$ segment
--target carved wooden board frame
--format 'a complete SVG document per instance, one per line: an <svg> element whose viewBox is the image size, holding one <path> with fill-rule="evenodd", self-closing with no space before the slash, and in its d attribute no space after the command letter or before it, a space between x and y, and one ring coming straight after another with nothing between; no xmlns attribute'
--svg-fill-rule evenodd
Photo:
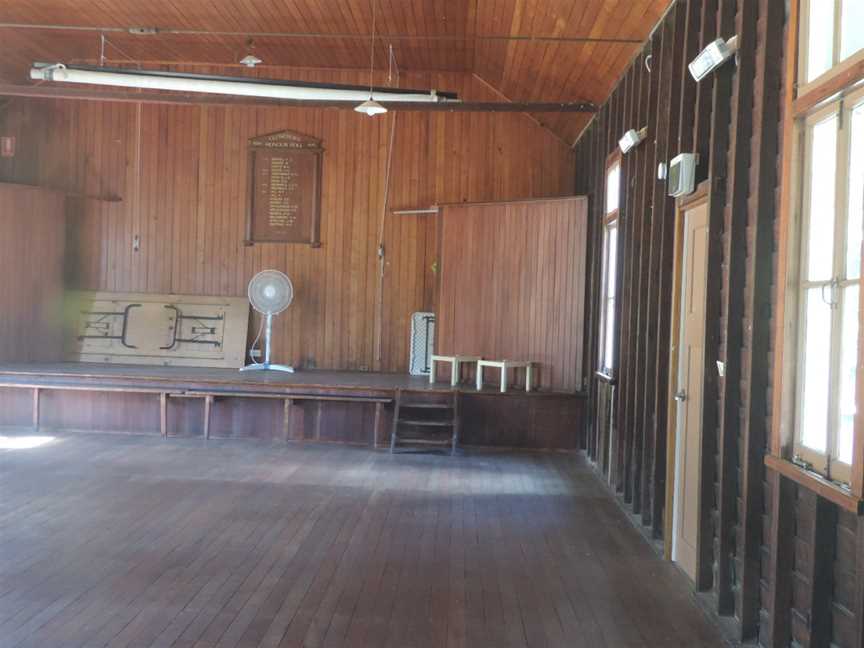
<svg viewBox="0 0 864 648"><path fill-rule="evenodd" d="M320 247L320 229L321 183L324 149L319 139L292 130L285 130L256 137L249 139L246 225L245 244L250 245L257 243L301 243L308 244L312 247ZM300 179L307 184L301 189L307 201L306 207L311 213L302 216L308 223L303 223L300 230L295 230L295 236L291 236L288 231L283 238L274 232L272 225L269 233L262 235L260 224L256 223L256 216L259 205L256 200L261 201L258 181L263 161L272 158L272 154L277 151L283 151L286 155L297 156L311 156L311 176ZM302 237L296 235L297 231L302 232Z"/></svg>

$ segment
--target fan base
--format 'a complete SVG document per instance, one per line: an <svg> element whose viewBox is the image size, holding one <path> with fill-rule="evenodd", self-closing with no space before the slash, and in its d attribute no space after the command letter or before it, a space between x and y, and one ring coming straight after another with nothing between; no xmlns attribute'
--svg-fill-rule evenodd
<svg viewBox="0 0 864 648"><path fill-rule="evenodd" d="M266 370L290 373L294 373L294 367L277 364L265 363L261 363L259 364L250 364L240 369L240 371L262 371Z"/></svg>

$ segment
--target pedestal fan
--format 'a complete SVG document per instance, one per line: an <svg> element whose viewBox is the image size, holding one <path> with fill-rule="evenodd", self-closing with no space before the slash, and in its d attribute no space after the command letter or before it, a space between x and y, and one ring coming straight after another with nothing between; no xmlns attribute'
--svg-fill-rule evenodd
<svg viewBox="0 0 864 648"><path fill-rule="evenodd" d="M286 309L292 302L294 293L292 284L288 276L278 270L264 270L255 275L250 282L248 288L248 298L253 308L264 316L264 361L260 363L254 361L250 364L240 369L240 371L266 370L294 373L293 367L271 363L271 346L272 324L273 317Z"/></svg>

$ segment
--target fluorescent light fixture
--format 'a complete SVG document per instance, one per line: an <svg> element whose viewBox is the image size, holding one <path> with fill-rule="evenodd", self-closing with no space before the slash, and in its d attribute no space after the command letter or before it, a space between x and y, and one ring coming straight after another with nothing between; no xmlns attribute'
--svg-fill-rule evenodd
<svg viewBox="0 0 864 648"><path fill-rule="evenodd" d="M698 82L733 56L738 48L738 41L736 35L727 40L720 38L709 44L688 66L692 77Z"/></svg>
<svg viewBox="0 0 864 648"><path fill-rule="evenodd" d="M261 59L253 55L249 54L239 61L243 65L250 68L254 68L257 65L263 63Z"/></svg>
<svg viewBox="0 0 864 648"><path fill-rule="evenodd" d="M632 149L640 144L644 140L647 135L647 127L644 127L638 131L634 129L628 130L619 141L619 147L623 154L627 154Z"/></svg>
<svg viewBox="0 0 864 648"><path fill-rule="evenodd" d="M357 112L363 113L371 117L379 114L383 114L387 112L386 108L376 101L371 97L353 109Z"/></svg>
<svg viewBox="0 0 864 648"><path fill-rule="evenodd" d="M30 72L31 79L66 83L100 85L129 88L257 97L286 100L326 101L351 103L364 102L370 99L370 87L249 78L216 76L147 70L132 70L120 68L102 68L94 66L35 63ZM373 92L377 98L388 102L423 103L435 103L459 100L454 93L441 93L434 90L414 90L375 87Z"/></svg>

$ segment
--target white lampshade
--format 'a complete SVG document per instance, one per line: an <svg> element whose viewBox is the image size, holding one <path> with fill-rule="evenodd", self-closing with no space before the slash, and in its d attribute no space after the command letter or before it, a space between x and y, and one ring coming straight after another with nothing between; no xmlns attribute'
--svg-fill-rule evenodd
<svg viewBox="0 0 864 648"><path fill-rule="evenodd" d="M354 110L358 112L363 113L371 117L379 114L383 114L387 112L387 109L379 103L370 97L370 99L355 107Z"/></svg>

